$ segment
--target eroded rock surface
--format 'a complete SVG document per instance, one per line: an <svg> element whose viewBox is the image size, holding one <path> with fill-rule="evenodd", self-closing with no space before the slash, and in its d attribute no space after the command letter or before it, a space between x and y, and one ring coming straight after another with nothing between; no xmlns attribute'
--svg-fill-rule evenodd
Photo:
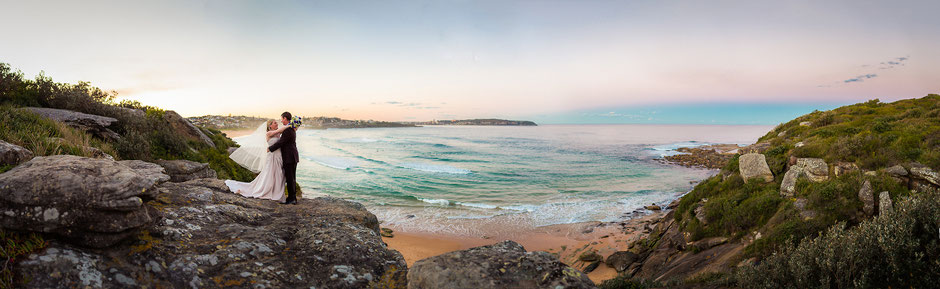
<svg viewBox="0 0 940 289"><path fill-rule="evenodd" d="M388 249L379 236L378 220L360 204L334 198L301 199L298 205L281 205L274 201L247 198L229 192L222 180L202 178L181 182L167 182L155 186L155 198L142 206L150 208L153 221L124 241L105 248L90 248L67 243L66 239L52 238L49 247L23 259L14 267L18 280L30 280L23 288L130 288L142 286L158 288L366 288L380 284L406 284L407 265L399 252ZM136 183L153 183L165 178L153 164L136 161L112 163L123 171L135 168ZM88 160L98 162L95 167L108 167L105 160ZM86 175L96 178L105 173L89 171Z"/></svg>
<svg viewBox="0 0 940 289"><path fill-rule="evenodd" d="M596 288L592 281L583 273L562 263L554 256L546 252L526 252L523 246L513 241L504 241L496 244L443 254L417 261L408 272L408 288L574 288Z"/></svg>
<svg viewBox="0 0 940 289"><path fill-rule="evenodd" d="M164 112L164 119L173 127L175 131L180 133L189 138L206 144L214 148L214 142L199 129L188 120L182 117L174 111L169 110Z"/></svg>
<svg viewBox="0 0 940 289"><path fill-rule="evenodd" d="M66 155L37 157L7 172L0 175L0 211L3 215L0 226L7 229L51 233L78 245L94 247L107 247L136 234L139 229L151 223L152 218L143 202L155 196L155 180L142 176L132 169L113 161Z"/></svg>
<svg viewBox="0 0 940 289"><path fill-rule="evenodd" d="M21 163L29 160L33 157L33 153L27 149L13 144L8 143L4 141L0 140L0 166L7 165L17 165Z"/></svg>
<svg viewBox="0 0 940 289"><path fill-rule="evenodd" d="M64 123L70 126L87 132L104 139L115 140L120 139L121 136L108 128L118 119L102 116L82 113L68 110L50 108L30 107L25 108L25 109L49 119Z"/></svg>
<svg viewBox="0 0 940 289"><path fill-rule="evenodd" d="M786 197L793 197L795 194L795 188L797 181L801 178L806 178L814 182L821 182L829 179L829 174L828 166L824 160L817 158L798 158L793 166L792 165L784 175L780 187L780 195Z"/></svg>
<svg viewBox="0 0 940 289"><path fill-rule="evenodd" d="M761 178L764 182L769 182L773 181L773 175L766 161L766 157L762 154L756 153L747 153L739 157L739 169L741 176L746 182L753 178Z"/></svg>
<svg viewBox="0 0 940 289"><path fill-rule="evenodd" d="M214 170L210 168L208 163L202 163L185 160L157 160L156 163L165 169L166 174L170 176L170 181L175 182L184 182L196 179L207 178L216 178L217 174Z"/></svg>

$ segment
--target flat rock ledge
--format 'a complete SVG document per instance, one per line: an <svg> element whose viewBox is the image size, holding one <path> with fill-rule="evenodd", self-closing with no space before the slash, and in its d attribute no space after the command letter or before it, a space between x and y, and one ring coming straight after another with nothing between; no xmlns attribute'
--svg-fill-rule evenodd
<svg viewBox="0 0 940 289"><path fill-rule="evenodd" d="M229 192L222 180L204 178L180 182L166 182L155 185L153 199L143 204L152 220L121 242L105 247L91 247L69 242L67 238L49 238L49 246L20 260L14 267L15 280L29 280L17 286L25 288L334 288L403 287L406 282L407 266L400 252L391 250L380 240L378 220L360 204L334 198L301 199L298 205L281 205L274 201L247 198ZM132 178L141 183L154 183L167 179L155 165L142 162L130 162L120 165L115 166L139 171ZM99 166L106 165L107 160L84 159L80 161ZM102 177L91 171L87 175Z"/></svg>
<svg viewBox="0 0 940 289"><path fill-rule="evenodd" d="M25 109L44 117L56 121L64 123L70 126L87 132L103 139L112 140L119 140L121 136L108 128L118 119L102 116L61 109L34 107L26 107Z"/></svg>
<svg viewBox="0 0 940 289"><path fill-rule="evenodd" d="M100 248L110 246L136 234L139 230L152 222L152 215L142 203L155 197L157 180L144 177L132 169L111 160L89 158L67 155L58 155L45 157L37 157L0 175L0 226L12 230L48 233L61 237L77 245Z"/></svg>
<svg viewBox="0 0 940 289"><path fill-rule="evenodd" d="M572 288L596 288L592 281L583 273L562 263L554 256L546 252L526 252L523 246L513 241L504 241L496 244L443 254L417 261L408 272L408 289L429 288L549 288L553 289Z"/></svg>
<svg viewBox="0 0 940 289"><path fill-rule="evenodd" d="M207 178L216 178L217 174L216 171L211 169L208 163L202 163L185 160L157 160L156 163L160 166L164 168L166 174L170 176L170 181L175 182L184 182L196 179Z"/></svg>

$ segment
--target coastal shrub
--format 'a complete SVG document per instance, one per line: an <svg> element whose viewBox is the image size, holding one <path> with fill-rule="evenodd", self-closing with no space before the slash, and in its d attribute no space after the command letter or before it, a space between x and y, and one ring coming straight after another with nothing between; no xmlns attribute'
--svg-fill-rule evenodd
<svg viewBox="0 0 940 289"><path fill-rule="evenodd" d="M659 287L658 284L653 283L634 280L622 274L621 274L613 278L606 280L597 285L599 289L643 289L648 288Z"/></svg>
<svg viewBox="0 0 940 289"><path fill-rule="evenodd" d="M738 173L733 173L727 177L715 176L708 179L699 184L688 194L681 199L674 215L684 232L688 232L691 241L714 236L738 236L764 225L776 211L783 199L779 197L778 185L774 183L752 182L745 183ZM707 225L698 220L694 211L699 205L703 206L705 216L697 216L703 218L707 221Z"/></svg>
<svg viewBox="0 0 940 289"><path fill-rule="evenodd" d="M864 221L854 228L848 228L844 222L831 227L817 238L806 237L797 245L787 247L767 258L757 266L744 268L736 274L738 285L747 288L932 288L940 277L940 201L938 194L917 194L902 199L891 212L886 212L875 218Z"/></svg>
<svg viewBox="0 0 940 289"><path fill-rule="evenodd" d="M754 242L745 248L745 255L749 257L758 257L767 256L776 250L792 244L804 238L816 236L830 226L841 221L851 228L866 218L862 213L862 204L857 195L863 182L869 181L875 194L882 191L888 191L893 200L910 194L908 188L890 177L882 175L874 176L864 176L859 171L833 178L824 182L816 183L805 180L798 181L796 186L797 197L807 199L806 210L815 212L815 217L806 221L789 201L766 222L764 237ZM784 202L781 197L779 201Z"/></svg>
<svg viewBox="0 0 940 289"><path fill-rule="evenodd" d="M788 159L787 153L793 146L786 144L781 144L773 147L764 152L765 157L768 165L776 179L781 180L785 172Z"/></svg>

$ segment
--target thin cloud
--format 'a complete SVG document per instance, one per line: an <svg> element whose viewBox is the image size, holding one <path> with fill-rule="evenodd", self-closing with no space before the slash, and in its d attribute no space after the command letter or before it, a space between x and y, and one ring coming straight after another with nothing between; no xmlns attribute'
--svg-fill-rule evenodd
<svg viewBox="0 0 940 289"><path fill-rule="evenodd" d="M861 82L867 79L869 79L874 78L878 76L877 74L867 74L863 75L860 75L853 78L848 79L843 81L843 83Z"/></svg>
<svg viewBox="0 0 940 289"><path fill-rule="evenodd" d="M875 66L879 70L887 70L906 65L906 61L910 60L908 55L901 57L897 57L890 60L881 62L876 65L865 64L860 66L866 70L874 69ZM863 82L867 80L875 78L880 75L873 72L875 71L871 71L834 83L817 85L818 88L827 88L839 85L845 85Z"/></svg>

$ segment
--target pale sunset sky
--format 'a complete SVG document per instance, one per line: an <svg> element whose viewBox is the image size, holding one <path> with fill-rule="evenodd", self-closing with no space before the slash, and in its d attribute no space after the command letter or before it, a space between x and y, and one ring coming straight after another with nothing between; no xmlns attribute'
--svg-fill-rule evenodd
<svg viewBox="0 0 940 289"><path fill-rule="evenodd" d="M940 1L328 1L234 1L230 0L98 1L0 1L0 60L32 77L42 71L59 82L90 81L93 85L120 93L118 97L177 111L186 117L211 114L275 117L285 109L299 115L400 121L497 117L534 120L541 123L692 123L775 124L818 109L827 109L874 98L889 101L940 92Z"/></svg>

